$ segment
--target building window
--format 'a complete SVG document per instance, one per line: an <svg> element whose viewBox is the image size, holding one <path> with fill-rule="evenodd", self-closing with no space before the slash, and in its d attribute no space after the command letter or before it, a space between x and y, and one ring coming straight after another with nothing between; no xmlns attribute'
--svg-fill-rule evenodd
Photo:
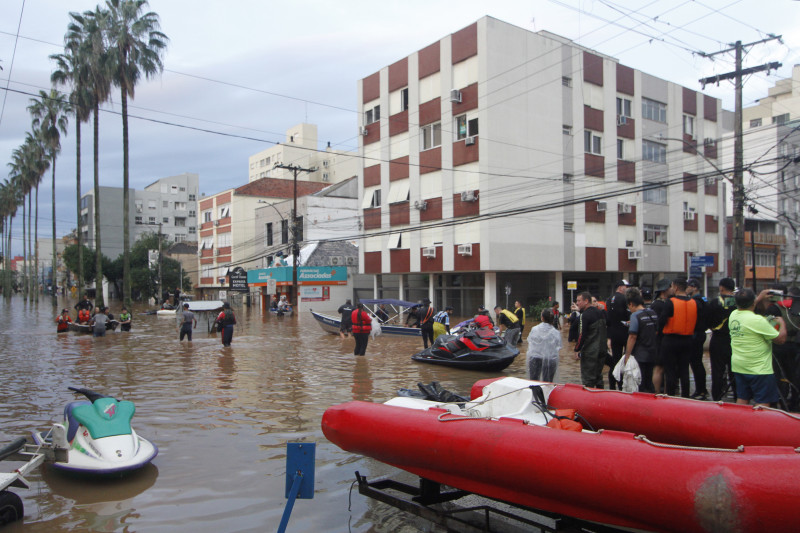
<svg viewBox="0 0 800 533"><path fill-rule="evenodd" d="M775 267L775 251L755 251L755 267ZM752 251L748 250L745 254L746 260L746 266L753 266L753 258Z"/></svg>
<svg viewBox="0 0 800 533"><path fill-rule="evenodd" d="M630 99L618 97L616 99L616 113L618 117L624 117L628 118L632 116L631 113L631 109L632 103Z"/></svg>
<svg viewBox="0 0 800 533"><path fill-rule="evenodd" d="M219 217L217 218L221 219L226 218L230 216L230 207L228 206L224 206L219 208Z"/></svg>
<svg viewBox="0 0 800 533"><path fill-rule="evenodd" d="M137 213L141 213L143 210L143 204L142 200L136 200L135 203L135 209ZM84 199L82 199L82 204L84 203ZM83 204L81 208L85 207Z"/></svg>
<svg viewBox="0 0 800 533"><path fill-rule="evenodd" d="M196 212L194 210L190 210L188 213L188 216L191 218L195 218L196 216Z"/></svg>
<svg viewBox="0 0 800 533"><path fill-rule="evenodd" d="M785 113L780 115L774 116L772 118L772 124L782 125L789 121L789 113Z"/></svg>
<svg viewBox="0 0 800 533"><path fill-rule="evenodd" d="M192 226L191 225L188 229L188 233L191 234L195 234L196 232L196 227Z"/></svg>
<svg viewBox="0 0 800 533"><path fill-rule="evenodd" d="M289 239L289 228L288 221L286 220L282 220L281 223L281 244L287 244Z"/></svg>
<svg viewBox="0 0 800 533"><path fill-rule="evenodd" d="M186 202L175 202L174 205L174 209L176 210L185 211L187 206Z"/></svg>
<svg viewBox="0 0 800 533"><path fill-rule="evenodd" d="M564 173L562 176L562 181L565 183L572 183L573 175L568 173Z"/></svg>
<svg viewBox="0 0 800 533"><path fill-rule="evenodd" d="M409 105L409 88L405 88L401 90L400 97L400 111L404 111L408 109Z"/></svg>
<svg viewBox="0 0 800 533"><path fill-rule="evenodd" d="M666 145L646 140L642 140L642 159L658 163L666 163Z"/></svg>
<svg viewBox="0 0 800 533"><path fill-rule="evenodd" d="M153 225L157 224L156 223L156 217L151 216L148 220L148 224Z"/></svg>
<svg viewBox="0 0 800 533"><path fill-rule="evenodd" d="M565 135L572 135L572 126L568 125L562 125L562 134Z"/></svg>
<svg viewBox="0 0 800 533"><path fill-rule="evenodd" d="M171 189L171 194L177 194L178 192L178 186L173 185L170 189Z"/></svg>
<svg viewBox="0 0 800 533"><path fill-rule="evenodd" d="M643 98L642 101L642 116L647 119L659 122L666 123L667 119L667 105L656 101Z"/></svg>
<svg viewBox="0 0 800 533"><path fill-rule="evenodd" d="M211 222L212 220L212 214L211 210L207 210L202 213L203 217L203 222Z"/></svg>
<svg viewBox="0 0 800 533"><path fill-rule="evenodd" d="M162 221L164 224L168 224L169 223L169 219L168 217L164 217L163 216Z"/></svg>
<svg viewBox="0 0 800 533"><path fill-rule="evenodd" d="M184 187L179 187L179 191L182 192L186 192L186 188Z"/></svg>
<svg viewBox="0 0 800 533"><path fill-rule="evenodd" d="M162 204L162 208L166 208L165 209L169 208L169 201L163 201Z"/></svg>
<svg viewBox="0 0 800 533"><path fill-rule="evenodd" d="M598 155L602 155L602 137L595 132L587 130L584 133L584 148L586 153L590 153Z"/></svg>
<svg viewBox="0 0 800 533"><path fill-rule="evenodd" d="M157 208L155 200L149 200L148 203L148 209L153 210L154 210Z"/></svg>
<svg viewBox="0 0 800 533"><path fill-rule="evenodd" d="M422 151L437 147L441 145L441 122L427 125L420 128L420 150Z"/></svg>
<svg viewBox="0 0 800 533"><path fill-rule="evenodd" d="M218 248L229 247L231 246L231 235L230 231L225 233L219 234L217 236L217 244Z"/></svg>
<svg viewBox="0 0 800 533"><path fill-rule="evenodd" d="M562 86L567 87L572 87L572 78L570 77L562 76Z"/></svg>
<svg viewBox="0 0 800 533"><path fill-rule="evenodd" d="M661 204L666 205L667 201L667 192L666 188L655 183L644 182L643 195L643 201L649 203Z"/></svg>
<svg viewBox="0 0 800 533"><path fill-rule="evenodd" d="M750 128L759 127L762 125L762 119L760 118L756 118L758 119L752 119L750 122Z"/></svg>
<svg viewBox="0 0 800 533"><path fill-rule="evenodd" d="M184 242L186 241L186 235L184 234L177 233L176 232L174 241L177 243Z"/></svg>
<svg viewBox="0 0 800 533"><path fill-rule="evenodd" d="M648 224L644 224L644 244L667 245L668 243L667 236L668 226L664 225Z"/></svg>
<svg viewBox="0 0 800 533"><path fill-rule="evenodd" d="M377 105L373 108L369 109L365 111L365 115L364 124L367 125L371 124L380 120L380 105Z"/></svg>
<svg viewBox="0 0 800 533"><path fill-rule="evenodd" d="M185 227L185 225L186 219L184 218L175 217L175 226L178 227Z"/></svg>
<svg viewBox="0 0 800 533"><path fill-rule="evenodd" d="M188 196L188 200L191 201L196 201L196 195L194 194L189 194Z"/></svg>
<svg viewBox="0 0 800 533"><path fill-rule="evenodd" d="M371 201L369 205L369 208L373 208L380 207L381 205L381 189L377 189L372 192L372 194Z"/></svg>
<svg viewBox="0 0 800 533"><path fill-rule="evenodd" d="M266 238L265 245L268 246L272 246L273 244L273 224L268 222L265 226L265 230Z"/></svg>
<svg viewBox="0 0 800 533"><path fill-rule="evenodd" d="M456 139L459 140L469 137L478 136L478 119L476 118L467 121L467 115L461 115L456 118L457 130L456 135L457 133Z"/></svg>
<svg viewBox="0 0 800 533"><path fill-rule="evenodd" d="M622 160L624 160L624 141L621 139L617 139L617 159Z"/></svg>
<svg viewBox="0 0 800 533"><path fill-rule="evenodd" d="M689 135L693 140L695 136L695 117L688 115L683 115L683 131L684 135Z"/></svg>
<svg viewBox="0 0 800 533"><path fill-rule="evenodd" d="M142 225L143 223L143 217L141 216L136 216L135 219L135 224L138 225Z"/></svg>

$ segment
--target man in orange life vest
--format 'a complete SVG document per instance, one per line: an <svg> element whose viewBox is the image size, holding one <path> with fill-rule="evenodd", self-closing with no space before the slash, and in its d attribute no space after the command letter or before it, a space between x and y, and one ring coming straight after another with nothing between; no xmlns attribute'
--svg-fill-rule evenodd
<svg viewBox="0 0 800 533"><path fill-rule="evenodd" d="M690 385L689 368L693 336L697 325L698 311L696 302L686 294L687 286L687 279L679 278L672 281L671 288L675 295L665 302L663 313L659 315L659 324L663 334L661 348L666 380L666 393L671 396L676 395L678 380L681 387L681 396L688 398Z"/></svg>
<svg viewBox="0 0 800 533"><path fill-rule="evenodd" d="M355 338L356 343L354 351L354 355L360 356L364 357L371 331L371 317L364 309L363 304L359 302L355 310L352 311L351 316L353 337Z"/></svg>

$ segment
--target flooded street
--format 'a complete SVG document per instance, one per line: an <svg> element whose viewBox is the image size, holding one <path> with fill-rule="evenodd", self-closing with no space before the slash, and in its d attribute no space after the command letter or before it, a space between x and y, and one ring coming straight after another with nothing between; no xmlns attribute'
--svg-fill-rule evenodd
<svg viewBox="0 0 800 533"><path fill-rule="evenodd" d="M206 334L206 319L199 319L193 343L179 342L174 319L140 314L145 308L134 308L133 332L111 332L104 338L54 331L56 311L45 298L35 308L17 298L0 301L0 351L5 377L0 398L0 436L4 443L35 430L46 429L60 418L65 404L75 398L67 386L85 387L136 403L135 430L160 448L152 465L123 479L100 481L67 476L45 467L31 475L32 490L15 489L25 503L25 521L5 527L6 532L105 531L211 532L230 531L272 531L278 526L286 501L284 495L286 442L317 442L315 495L313 500L297 500L288 529L293 532L399 531L404 524L416 524L411 517L353 492L350 512L347 498L356 470L371 477L391 473L393 469L380 463L344 452L326 441L319 427L322 414L329 405L354 400L383 402L396 395L398 388L415 388L417 382L440 381L445 388L465 395L476 380L497 375L525 377L524 352L502 374L487 374L414 363L409 357L422 348L422 339L383 336L370 341L365 358L351 355L355 343L323 332L309 313L298 317L263 316L258 308L234 308L238 319L232 347L224 349L217 334ZM560 381L579 382L578 364L562 350ZM424 521L406 531L431 528ZM58 310L75 304L60 300ZM112 312L117 314L120 302L112 302Z"/></svg>

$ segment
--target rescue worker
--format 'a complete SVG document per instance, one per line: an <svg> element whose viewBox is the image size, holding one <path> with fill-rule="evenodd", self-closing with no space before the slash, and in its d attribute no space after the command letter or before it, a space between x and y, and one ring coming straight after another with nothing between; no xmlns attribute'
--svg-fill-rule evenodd
<svg viewBox="0 0 800 533"><path fill-rule="evenodd" d="M352 327L351 319L354 308L350 299L347 299L345 303L338 308L337 312L341 315L340 328L340 338L343 339L347 337L351 333Z"/></svg>
<svg viewBox="0 0 800 533"><path fill-rule="evenodd" d="M521 343L522 335L524 331L525 323L526 316L524 307L522 306L520 301L516 300L514 304L515 306L514 313L520 321L520 338L517 343Z"/></svg>
<svg viewBox="0 0 800 533"><path fill-rule="evenodd" d="M681 396L688 398L690 385L689 372L689 363L692 346L692 340L697 324L698 310L696 302L686 294L687 280L683 278L674 279L670 287L675 295L664 303L664 312L659 317L659 325L663 335L661 348L666 377L666 393L672 397L676 394L679 381L681 388Z"/></svg>
<svg viewBox="0 0 800 533"><path fill-rule="evenodd" d="M611 354L611 360L609 364L610 369L608 374L609 386L611 390L622 390L622 383L617 381L613 375L613 370L625 352L626 344L628 340L628 325L630 317L625 292L630 285L625 279L614 282L614 292L608 301L606 306L607 312L607 322L608 348Z"/></svg>
<svg viewBox="0 0 800 533"><path fill-rule="evenodd" d="M91 318L91 313L93 306L87 294L84 294L83 299L77 303L74 307L78 313L78 323L86 323L88 324ZM87 312L82 315L81 313L82 309Z"/></svg>
<svg viewBox="0 0 800 533"><path fill-rule="evenodd" d="M234 329L236 322L235 315L232 310L229 303L225 302L223 305L223 310L217 317L215 321L221 327L222 337L222 342L223 346L227 347L231 346Z"/></svg>
<svg viewBox="0 0 800 533"><path fill-rule="evenodd" d="M695 383L695 391L691 396L691 398L702 400L708 400L708 392L706 384L706 371L703 362L704 345L706 338L706 326L708 310L707 304L700 292L700 282L696 279L692 278L687 281L687 295L693 298L697 306L698 314L696 327L692 342L692 350L690 356L690 365Z"/></svg>
<svg viewBox="0 0 800 533"><path fill-rule="evenodd" d="M602 310L592 304L593 298L589 292L580 292L576 299L576 304L580 313L579 326L579 337L574 349L576 353L576 359L580 359L581 381L584 386L602 389L604 381L602 373L606 357L606 350L607 336L605 315Z"/></svg>
<svg viewBox="0 0 800 533"><path fill-rule="evenodd" d="M505 336L507 344L516 344L520 330L521 322L514 313L505 309L498 305L496 305L494 311L501 329L505 329Z"/></svg>
<svg viewBox="0 0 800 533"><path fill-rule="evenodd" d="M428 348L428 341L432 346L434 339L434 335L433 326L434 322L433 318L435 313L430 301L428 298L424 298L420 306L416 310L415 312L422 335L425 350Z"/></svg>
<svg viewBox="0 0 800 533"><path fill-rule="evenodd" d="M352 332L355 342L354 356L364 356L368 343L371 330L371 317L364 309L363 304L359 302L351 314Z"/></svg>
<svg viewBox="0 0 800 533"><path fill-rule="evenodd" d="M454 308L448 305L444 310L437 313L433 317L434 322L433 325L433 335L434 339L438 338L440 335L449 334L450 332L450 316L454 312Z"/></svg>
<svg viewBox="0 0 800 533"><path fill-rule="evenodd" d="M483 306L479 306L478 314L474 316L473 322L478 329L488 329L493 330L494 326L493 322L489 316L488 312Z"/></svg>
<svg viewBox="0 0 800 533"><path fill-rule="evenodd" d="M661 344L663 339L663 335L659 327L657 338L657 346L658 346L656 358L653 369L653 388L657 394L661 394L665 392L664 383L664 366L663 355L661 349ZM663 279L656 282L655 293L655 298L650 307L660 318L664 311L667 301L671 295L671 281L668 279Z"/></svg>
<svg viewBox="0 0 800 533"><path fill-rule="evenodd" d="M736 308L736 304L734 295L735 283L733 279L726 277L719 280L719 294L718 298L709 302L708 324L712 331L709 349L711 368L711 396L713 401L721 401L725 389L729 387L733 390L734 400L736 399L735 385L731 369L731 341L728 321L731 314Z"/></svg>
<svg viewBox="0 0 800 533"><path fill-rule="evenodd" d="M121 311L119 316L119 320L121 331L130 331L131 329L132 315L128 312L127 308L123 307Z"/></svg>
<svg viewBox="0 0 800 533"><path fill-rule="evenodd" d="M65 308L60 315L56 318L57 328L57 333L65 332L69 330L69 325L72 321L69 314L69 310Z"/></svg>

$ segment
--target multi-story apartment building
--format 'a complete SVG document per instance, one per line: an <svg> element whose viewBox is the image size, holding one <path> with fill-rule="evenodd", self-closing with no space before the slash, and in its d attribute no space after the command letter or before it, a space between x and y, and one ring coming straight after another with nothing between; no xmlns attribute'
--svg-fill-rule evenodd
<svg viewBox="0 0 800 533"><path fill-rule="evenodd" d="M311 172L303 172L298 175L298 180L329 183L337 183L352 177L358 172L358 157L356 153L332 149L329 142L325 150L318 149L317 126L312 124L299 124L287 130L285 142L271 147L249 157L249 182L264 178L293 179L293 173L286 169L274 168L276 164L292 165L315 170Z"/></svg>
<svg viewBox="0 0 800 533"><path fill-rule="evenodd" d="M781 125L790 121L800 119L800 65L794 65L792 71L792 77L778 80L774 86L768 90L768 95L758 100L755 105L743 108L742 113L744 130L770 125Z"/></svg>
<svg viewBox="0 0 800 533"><path fill-rule="evenodd" d="M198 270L200 274L200 283L196 287L199 297L217 297L220 290L224 290L227 286L226 278L229 270L235 266L247 269L261 267L263 254L262 239L258 238L254 224L256 209L265 203L271 204L294 197L294 184L291 179L261 178L236 188L229 189L208 197L202 197L199 202L200 220L198 255ZM323 189L328 183L303 181L297 180L297 194L298 198Z"/></svg>
<svg viewBox="0 0 800 533"><path fill-rule="evenodd" d="M158 232L160 226L162 234L169 240L177 242L197 241L197 200L199 184L198 174L185 173L179 175L160 179L140 191L133 189L129 189L129 223L131 243L135 242L143 233ZM102 253L111 259L116 259L123 251L123 189L116 187L100 187L100 213L101 245ZM92 189L81 197L81 209L80 230L82 234L82 240L90 249L95 249L94 191Z"/></svg>
<svg viewBox="0 0 800 533"><path fill-rule="evenodd" d="M487 16L474 23L358 81L358 100L363 115L359 193L364 231L360 248L362 271L374 275L376 296L413 299L429 296L436 306L453 305L457 313L470 314L479 305L505 304L507 295L528 304L542 297L565 298L567 281L577 281L578 288L607 298L614 280L623 277L649 287L660 274L687 272L690 254L714 256L715 266L707 269L706 276L717 276L724 239L724 183L714 165L722 167L718 142L724 131L721 101L626 66L609 57L547 32L533 33Z"/></svg>

